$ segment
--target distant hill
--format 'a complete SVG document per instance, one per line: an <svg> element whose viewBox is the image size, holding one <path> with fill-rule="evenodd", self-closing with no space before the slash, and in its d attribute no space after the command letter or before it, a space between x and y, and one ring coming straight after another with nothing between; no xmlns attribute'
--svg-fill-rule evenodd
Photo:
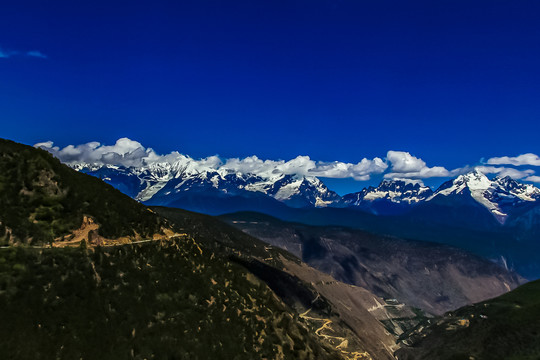
<svg viewBox="0 0 540 360"><path fill-rule="evenodd" d="M365 288L382 297L394 298L433 314L441 314L451 309L499 295L514 288L525 280L515 274L483 258L471 254L460 249L440 244L402 239L395 237L374 234L359 230L341 227L329 226L320 227L282 221L263 214L253 213L237 213L221 216L230 224L259 239L293 253L311 266L334 277L338 280Z"/></svg>
<svg viewBox="0 0 540 360"><path fill-rule="evenodd" d="M411 346L399 350L396 355L399 360L458 359L496 360L501 359L527 360L540 358L540 281L533 281L499 297L459 309L448 313L442 318L432 320L430 325L420 327L402 338Z"/></svg>

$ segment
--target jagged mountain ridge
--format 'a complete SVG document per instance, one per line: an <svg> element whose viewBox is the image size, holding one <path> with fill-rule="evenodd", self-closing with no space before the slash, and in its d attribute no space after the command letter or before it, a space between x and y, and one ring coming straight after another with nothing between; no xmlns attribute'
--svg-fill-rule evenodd
<svg viewBox="0 0 540 360"><path fill-rule="evenodd" d="M328 207L349 207L380 215L392 215L405 213L419 205L429 203L444 203L446 199L452 199L451 203L464 201L476 203L488 211L499 223L504 224L515 208L536 202L540 197L540 189L530 184L523 184L509 177L497 177L490 179L480 171L475 170L444 183L434 191L420 182L400 179L382 181L378 187L371 186L359 192L340 196L331 190L317 177L286 174L273 171L259 175L209 167L194 166L187 158L172 162L154 163L141 167L125 167L109 165L76 164L71 166L77 170L100 178L132 197L149 205L175 206L182 207L191 204L196 210L205 211L206 207L200 208L193 204L193 196L200 196L228 199L223 212L239 211L232 203L237 202L239 197L243 201L255 200L265 203L258 208L263 211L265 207L278 207L277 202L293 208Z"/></svg>
<svg viewBox="0 0 540 360"><path fill-rule="evenodd" d="M513 209L529 202L536 202L540 197L540 190L534 186L529 184L522 184L509 177L496 177L491 180L484 174L477 170L458 176L456 179L443 183L431 197L426 200L430 201L437 198L457 196L462 196L471 198L486 209L503 225Z"/></svg>
<svg viewBox="0 0 540 360"><path fill-rule="evenodd" d="M383 215L399 213L405 211L410 207L427 199L433 194L433 190L417 181L403 180L383 180L378 187L370 186L359 192L344 195L342 199L343 203L350 207L356 207L375 214L379 214Z"/></svg>
<svg viewBox="0 0 540 360"><path fill-rule="evenodd" d="M303 176L278 173L265 176L230 172L226 170L203 169L191 167L189 162L183 163L179 161L174 163L157 163L144 167L124 167L109 165L76 164L72 167L81 172L98 177L138 200L153 205L168 205L184 197L188 193L214 192L216 196L224 197L233 196L239 196L249 198L258 196L262 194L281 202L291 207L324 207L338 204L341 198L338 194L328 189L324 183L314 176Z"/></svg>

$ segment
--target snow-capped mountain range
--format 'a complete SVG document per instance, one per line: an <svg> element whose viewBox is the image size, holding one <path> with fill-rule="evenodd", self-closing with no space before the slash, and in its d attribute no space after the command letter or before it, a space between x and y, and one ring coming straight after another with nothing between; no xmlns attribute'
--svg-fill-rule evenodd
<svg viewBox="0 0 540 360"><path fill-rule="evenodd" d="M252 197L260 195L265 195L292 207L324 207L339 203L341 197L336 193L328 189L325 184L316 177L285 174L272 172L263 175L245 174L223 169L210 169L191 168L189 162L177 162L175 163L155 163L145 167L122 167L107 165L76 164L72 166L77 170L100 178L127 194L142 202L155 205L166 205L187 194L202 193L213 193L217 196L231 196Z"/></svg>
<svg viewBox="0 0 540 360"><path fill-rule="evenodd" d="M415 206L436 200L459 197L472 200L487 209L500 223L504 223L512 209L521 204L536 202L540 199L540 189L530 184L522 184L508 177L490 179L484 174L476 170L460 176L443 184L435 191L418 181L404 180L384 180L379 186L366 188L359 192L341 196L330 190L318 177L286 174L275 171L256 175L248 173L235 172L228 169L203 168L191 166L189 161L155 163L142 167L123 167L108 165L76 164L72 166L77 170L100 178L127 194L140 201L148 204L169 206L181 204L188 196L191 200L198 195L213 198L269 199L296 208L323 207L349 207L383 215L402 213Z"/></svg>

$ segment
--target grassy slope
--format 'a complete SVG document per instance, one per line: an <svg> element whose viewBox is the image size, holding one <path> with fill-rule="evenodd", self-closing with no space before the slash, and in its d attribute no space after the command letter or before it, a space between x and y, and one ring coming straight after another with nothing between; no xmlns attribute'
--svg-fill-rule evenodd
<svg viewBox="0 0 540 360"><path fill-rule="evenodd" d="M471 357L475 359L502 359L527 360L540 359L540 279L521 286L511 292L491 300L462 308L454 312L448 313L443 319L422 332L426 337L419 337L413 347L398 352L399 359L467 359ZM462 319L469 320L469 326L456 326L457 322Z"/></svg>
<svg viewBox="0 0 540 360"><path fill-rule="evenodd" d="M68 234L81 226L83 215L90 215L100 225L99 232L103 237L114 238L125 236L133 236L135 231L143 237L149 236L161 230L162 220L146 208L100 180L77 172L62 164L46 151L6 140L0 139L0 245L7 244L10 237L16 242L30 242L34 244L48 243L54 239Z"/></svg>
<svg viewBox="0 0 540 360"><path fill-rule="evenodd" d="M116 359L120 358L153 359L278 359L281 353L286 359L319 359L338 358L333 352L322 346L316 338L286 306L274 296L270 289L242 267L202 246L202 251L190 238L160 243L160 242L85 250L78 248L42 249L12 248L0 250L0 358L11 359Z"/></svg>

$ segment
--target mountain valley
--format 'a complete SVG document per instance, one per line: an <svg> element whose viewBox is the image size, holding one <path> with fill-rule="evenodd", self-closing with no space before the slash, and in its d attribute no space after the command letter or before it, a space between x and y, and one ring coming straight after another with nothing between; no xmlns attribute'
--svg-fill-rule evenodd
<svg viewBox="0 0 540 360"><path fill-rule="evenodd" d="M141 167L132 167L79 163L70 164L77 170L100 178L146 205L175 207L215 215L246 211L260 212L286 221L325 226L329 225L350 227L380 234L424 241L443 243L465 249L518 272L530 280L540 277L540 267L534 254L540 250L540 245L536 240L540 231L540 189L532 185L520 183L507 176L490 178L476 169L444 183L434 191L420 182L408 180L385 180L377 187L368 187L357 193L340 196L326 187L322 181L313 176L290 175L276 170L255 174L236 172L221 168L217 171L211 166L202 166L186 156L171 162L156 163Z"/></svg>
<svg viewBox="0 0 540 360"><path fill-rule="evenodd" d="M220 217L232 225L257 238L272 245L282 248L295 255L311 266L341 281L368 289L382 298L393 298L433 314L440 315L447 311L469 304L500 295L518 286L524 279L491 262L456 248L438 244L400 239L394 237L375 235L363 231L330 226L320 227L284 222L265 215L253 213L237 213Z"/></svg>

